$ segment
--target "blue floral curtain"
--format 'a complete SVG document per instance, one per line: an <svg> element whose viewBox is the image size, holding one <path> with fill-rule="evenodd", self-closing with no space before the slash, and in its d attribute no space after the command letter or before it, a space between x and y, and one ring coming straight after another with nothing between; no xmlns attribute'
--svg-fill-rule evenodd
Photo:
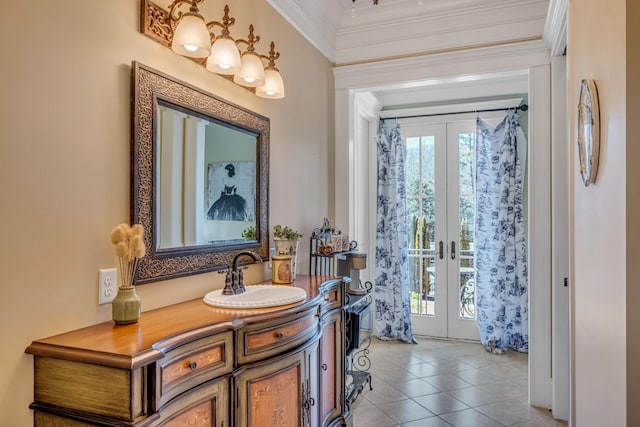
<svg viewBox="0 0 640 427"><path fill-rule="evenodd" d="M389 340L399 340L409 343L417 343L411 331L408 271L408 245L405 192L405 164L406 150L397 124L387 132L382 123L378 132L377 216L375 266L376 268L375 303L376 307L376 331L379 338Z"/></svg>
<svg viewBox="0 0 640 427"><path fill-rule="evenodd" d="M475 254L476 260L476 301L477 319L481 341L487 350L494 353L504 353L510 348L522 352L528 352L528 288L527 251L523 210L523 182L526 147L526 140L515 113L511 113L494 129L478 117L477 122L476 157L476 174L475 178L476 198Z"/></svg>

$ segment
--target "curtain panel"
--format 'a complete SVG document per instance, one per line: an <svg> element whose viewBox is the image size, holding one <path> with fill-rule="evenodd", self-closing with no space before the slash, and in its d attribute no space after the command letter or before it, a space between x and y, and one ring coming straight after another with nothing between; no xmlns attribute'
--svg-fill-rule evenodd
<svg viewBox="0 0 640 427"><path fill-rule="evenodd" d="M524 162L526 150L526 140L515 113L510 112L495 129L477 117L475 190L476 200L475 254L476 258L476 301L477 319L481 341L487 350L494 353L502 353L512 348L520 352L528 352L528 285L527 252L523 207Z"/></svg>
<svg viewBox="0 0 640 427"><path fill-rule="evenodd" d="M396 123L388 132L381 123L377 140L378 156L377 191L377 212L375 270L376 283L375 287L376 331L379 338L389 340L399 340L409 343L417 343L411 331L410 313L410 300L408 276L408 245L405 191L405 166L406 148L401 137L400 128Z"/></svg>

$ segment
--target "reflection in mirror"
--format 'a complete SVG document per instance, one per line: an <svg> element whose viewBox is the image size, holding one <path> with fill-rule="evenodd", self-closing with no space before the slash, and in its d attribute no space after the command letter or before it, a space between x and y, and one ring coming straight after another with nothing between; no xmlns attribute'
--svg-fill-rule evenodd
<svg viewBox="0 0 640 427"><path fill-rule="evenodd" d="M229 266L236 254L249 250L264 259L268 259L268 163L270 123L268 119L138 63L133 62L132 109L132 223L141 223L148 232L144 237L146 246L152 249L150 254L139 261L134 283L139 284L216 270Z"/></svg>
<svg viewBox="0 0 640 427"><path fill-rule="evenodd" d="M243 240L243 231L256 227L256 151L258 135L254 132L237 128L210 118L182 111L177 107L159 99L157 113L157 150L160 154L157 180L158 184L157 202L158 250L179 247L226 243Z"/></svg>

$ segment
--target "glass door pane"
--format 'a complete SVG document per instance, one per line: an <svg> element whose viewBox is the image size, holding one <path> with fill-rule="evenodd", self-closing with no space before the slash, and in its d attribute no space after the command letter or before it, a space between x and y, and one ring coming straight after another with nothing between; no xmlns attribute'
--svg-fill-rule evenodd
<svg viewBox="0 0 640 427"><path fill-rule="evenodd" d="M435 225L435 136L420 136L406 138L407 154L406 180L407 184L407 211L409 242L409 257L410 269L409 274L411 286L411 311L414 314L435 316L435 308L433 303L435 298L435 245L433 241Z"/></svg>
<svg viewBox="0 0 640 427"><path fill-rule="evenodd" d="M414 333L421 335L446 336L447 307L446 260L439 257L439 242L443 239L442 234L446 234L446 165L444 160L446 156L446 129L443 125L429 126L403 126L403 133L407 150L406 170L407 208L407 223L409 249L408 253L410 289L410 303Z"/></svg>
<svg viewBox="0 0 640 427"><path fill-rule="evenodd" d="M474 245L473 246L474 220L474 177L475 123L471 122L448 123L447 130L447 191L448 195L447 208L449 255L449 262L447 270L449 279L448 324L448 336L452 338L469 339L478 339L479 337L475 316Z"/></svg>
<svg viewBox="0 0 640 427"><path fill-rule="evenodd" d="M458 135L459 151L458 155L459 161L459 216L460 220L459 237L459 294L458 299L459 305L458 310L460 319L475 319L475 291L474 268L474 213L475 207L474 202L473 173L474 167L475 133L462 133Z"/></svg>

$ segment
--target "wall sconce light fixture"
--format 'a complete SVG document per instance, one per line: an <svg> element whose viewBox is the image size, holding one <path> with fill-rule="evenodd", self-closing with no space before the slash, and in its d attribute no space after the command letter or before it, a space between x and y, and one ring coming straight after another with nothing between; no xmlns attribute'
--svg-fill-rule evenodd
<svg viewBox="0 0 640 427"><path fill-rule="evenodd" d="M284 98L284 85L282 77L274 62L280 55L275 49L275 43L271 41L269 54L265 55L255 52L255 44L260 41L260 35L254 35L254 27L250 25L247 39L232 39L229 29L235 22L235 18L229 16L229 6L225 5L222 22L214 21L207 22L201 14L197 5L205 0L174 0L169 6L168 11L148 0L141 0L141 32L176 52L201 64L208 70L232 79L236 84L255 90L256 95L264 98L275 99ZM217 36L214 31L219 26L221 30ZM246 50L240 51L240 45L246 45ZM187 11L183 11L185 5L189 6ZM267 61L267 67L263 65L263 60Z"/></svg>

